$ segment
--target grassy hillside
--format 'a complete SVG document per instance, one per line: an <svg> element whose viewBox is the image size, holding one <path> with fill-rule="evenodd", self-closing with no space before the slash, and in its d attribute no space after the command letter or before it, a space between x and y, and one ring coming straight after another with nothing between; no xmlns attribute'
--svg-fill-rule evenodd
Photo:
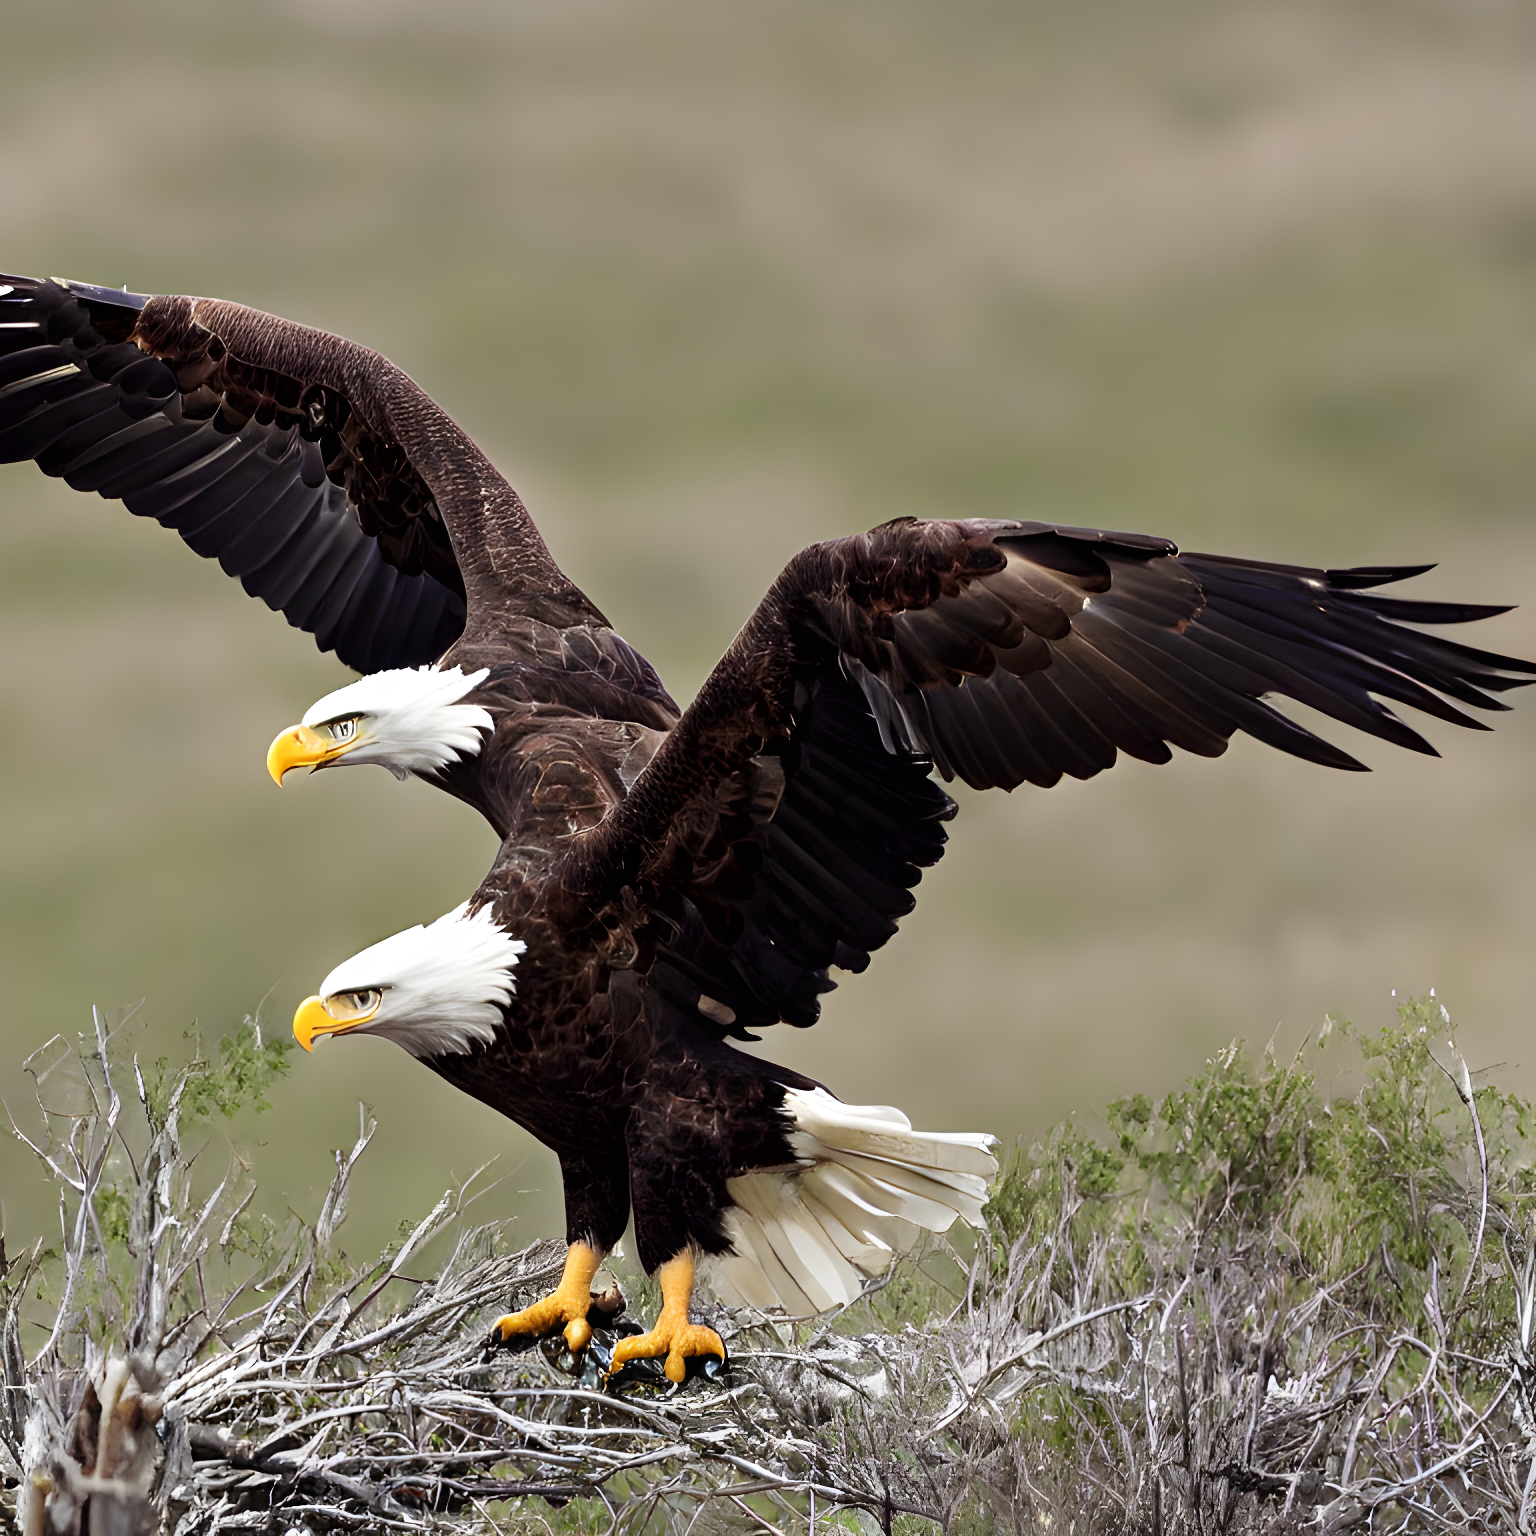
<svg viewBox="0 0 1536 1536"><path fill-rule="evenodd" d="M1536 399L1536 194L1529 175L1536 69L1530 10L1515 4L977 4L530 3L208 5L71 0L7 14L0 136L1 261L19 270L238 298L368 341L407 367L472 430L521 488L564 565L686 698L784 560L802 543L906 512L1045 516L1167 533L1188 546L1324 564L1442 559L1425 593L1527 603L1536 592L1532 412ZM1532 710L1519 700L1491 738L1431 726L1444 762L1355 746L1379 773L1332 776L1240 743L1220 761L1126 766L1091 784L965 801L952 848L900 937L809 1034L763 1046L851 1099L902 1104L918 1124L1026 1132L1118 1096L1171 1090L1191 1057L1335 1010L1383 1022L1392 992L1435 987L1477 1025L1465 1048L1528 1092L1536 875ZM103 1006L147 998L152 1051L170 1051L194 1018L214 1038L259 1004L274 1029L339 957L461 900L491 858L489 834L426 788L358 772L273 789L260 768L266 743L342 673L168 535L18 466L0 473L0 1094L14 1101L26 1052ZM370 1241L496 1151L528 1237L558 1230L552 1160L509 1126L450 1092L382 1041L350 1042L299 1063L282 1118L261 1124L297 1203L368 1099L384 1125L352 1218ZM13 1232L52 1221L52 1200L17 1147L0 1148L0 1190ZM1484 626L1483 642L1536 654L1529 616Z"/></svg>

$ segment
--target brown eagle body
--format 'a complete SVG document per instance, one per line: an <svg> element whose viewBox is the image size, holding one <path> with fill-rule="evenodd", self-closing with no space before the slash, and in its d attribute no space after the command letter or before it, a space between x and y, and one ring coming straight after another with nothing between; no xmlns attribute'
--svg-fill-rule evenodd
<svg viewBox="0 0 1536 1536"><path fill-rule="evenodd" d="M554 563L519 498L468 438L402 371L361 346L232 304L0 277L0 459L34 458L45 471L155 517L364 674L425 665L478 678L460 702L486 712L479 743L423 770L414 759L364 758L414 770L481 811L505 841L467 908L524 945L491 1026L451 1049L417 1051L436 1072L529 1129L561 1158L573 1262L555 1299L503 1323L505 1335L561 1326L582 1343L587 1281L633 1211L641 1263L664 1274L665 1325L643 1350L680 1356L718 1350L718 1338L686 1324L694 1257L751 1258L766 1290L737 1265L735 1295L814 1310L875 1270L896 1223L973 1213L987 1162L978 1140L878 1129L801 1077L729 1045L770 1024L813 1025L834 969L860 973L910 909L920 872L941 857L953 806L930 770L983 788L1091 777L1125 754L1165 763L1175 747L1214 757L1238 729L1318 764L1363 767L1264 701L1285 696L1405 748L1433 751L1381 698L1481 729L1457 704L1491 710L1536 667L1406 627L1472 621L1503 609L1405 600L1374 589L1426 568L1309 569L1181 553L1168 540L1024 522L902 520L795 555L686 710ZM314 1030L345 1033L390 989L361 973L323 998L364 999ZM345 761L328 741L302 762ZM815 1216L812 1250L795 1222Z"/></svg>

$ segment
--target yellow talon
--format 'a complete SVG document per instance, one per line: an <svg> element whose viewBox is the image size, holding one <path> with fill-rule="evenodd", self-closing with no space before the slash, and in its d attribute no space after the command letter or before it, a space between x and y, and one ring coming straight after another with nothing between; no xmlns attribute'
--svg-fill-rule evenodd
<svg viewBox="0 0 1536 1536"><path fill-rule="evenodd" d="M592 1331L586 1319L592 1303L591 1282L603 1257L583 1242L570 1244L559 1284L552 1293L517 1313L504 1316L496 1321L491 1332L491 1343L507 1344L517 1338L536 1339L548 1335L564 1323L563 1338L573 1352L583 1350L591 1340Z"/></svg>
<svg viewBox="0 0 1536 1536"><path fill-rule="evenodd" d="M615 1345L608 1373L612 1378L629 1360L665 1356L664 1371L670 1382L680 1383L686 1378L686 1359L712 1355L724 1361L726 1354L723 1342L713 1329L689 1322L689 1308L694 1278L694 1264L691 1254L685 1251L661 1265L657 1273L663 1296L663 1303L654 1328L646 1334L619 1340Z"/></svg>

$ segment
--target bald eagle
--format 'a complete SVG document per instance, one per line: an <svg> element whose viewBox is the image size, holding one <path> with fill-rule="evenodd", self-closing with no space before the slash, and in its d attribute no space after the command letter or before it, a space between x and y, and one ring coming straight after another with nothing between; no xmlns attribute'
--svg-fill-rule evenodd
<svg viewBox="0 0 1536 1536"><path fill-rule="evenodd" d="M1237 730L1331 768L1365 766L1266 702L1284 696L1411 751L1434 749L1380 699L1483 730L1458 704L1492 711L1536 666L1409 628L1471 621L1506 610L1384 596L1376 589L1429 567L1308 568L1185 553L1166 539L1021 521L902 519L795 555L685 711L551 558L518 496L467 437L402 371L360 345L224 302L0 278L0 460L24 459L166 525L365 676L316 703L268 754L272 774L369 762L437 784L479 810L505 839L488 876L461 907L344 961L295 1014L296 1038L377 1033L528 1129L560 1157L570 1248L557 1291L495 1327L504 1342L561 1331L573 1349L587 1344L591 1279L633 1212L640 1262L661 1279L664 1306L653 1330L619 1345L612 1362L659 1356L676 1381L694 1356L724 1355L719 1335L690 1319L696 1279L735 1303L808 1315L848 1301L922 1230L978 1221L995 1164L986 1135L916 1132L899 1110L845 1104L815 1082L732 1047L765 1026L812 1026L835 972L860 973L897 928L956 808L932 774L986 788L1091 777L1127 754L1166 763L1174 747L1216 757Z"/></svg>

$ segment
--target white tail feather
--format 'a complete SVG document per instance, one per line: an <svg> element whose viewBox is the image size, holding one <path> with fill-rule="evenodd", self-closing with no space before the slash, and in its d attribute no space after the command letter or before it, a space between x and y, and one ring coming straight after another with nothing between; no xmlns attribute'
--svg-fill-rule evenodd
<svg viewBox="0 0 1536 1536"><path fill-rule="evenodd" d="M927 1169L964 1173L979 1177L984 1183L997 1173L997 1162L988 1149L993 1138L967 1133L913 1133L908 1118L893 1107L845 1105L823 1090L811 1092L790 1091L797 1135L813 1138L826 1146Z"/></svg>
<svg viewBox="0 0 1536 1536"><path fill-rule="evenodd" d="M789 1139L797 1159L796 1167L743 1175L726 1182L733 1204L724 1217L734 1251L705 1261L699 1279L726 1303L805 1316L848 1303L887 1268L894 1254L912 1247L922 1229L945 1232L957 1217L977 1227L997 1163L989 1149L995 1139L984 1134L914 1132L906 1116L892 1107L845 1105L822 1089L787 1091L784 1107L794 1126Z"/></svg>

